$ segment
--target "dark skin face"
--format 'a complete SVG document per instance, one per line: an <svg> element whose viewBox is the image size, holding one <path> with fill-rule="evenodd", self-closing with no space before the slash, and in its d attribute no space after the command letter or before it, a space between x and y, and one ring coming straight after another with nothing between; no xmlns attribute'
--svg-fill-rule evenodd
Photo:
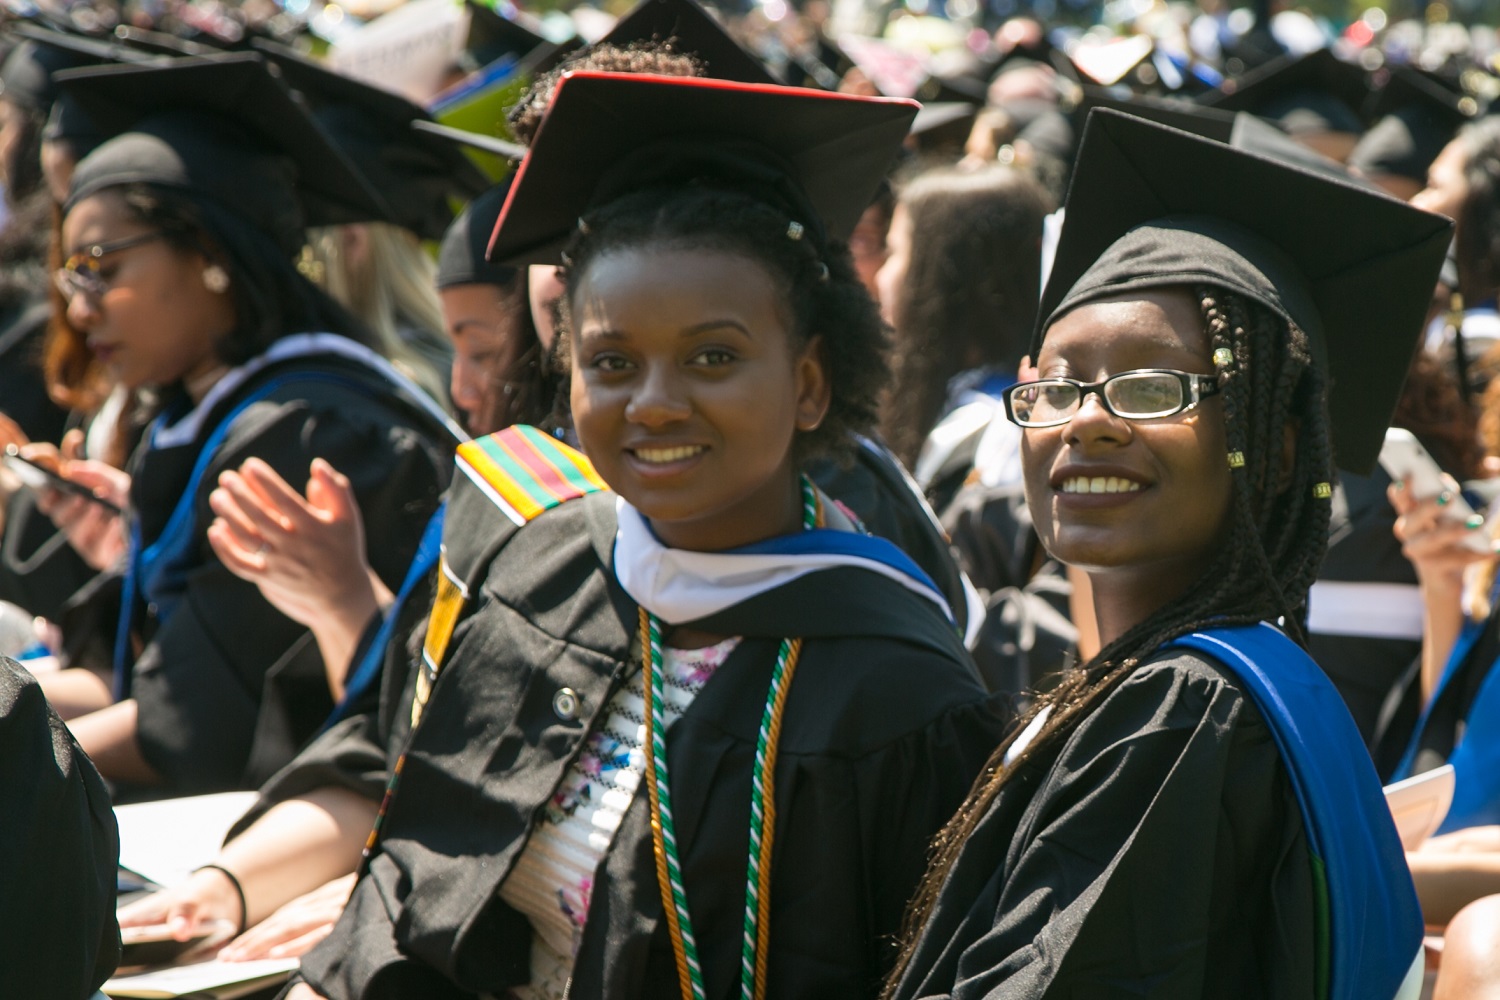
<svg viewBox="0 0 1500 1000"><path fill-rule="evenodd" d="M743 256L716 250L648 246L615 250L595 259L575 280L572 301L574 335L571 397L574 423L582 446L606 483L645 516L659 538L670 547L702 551L724 550L800 530L802 506L793 442L798 432L816 429L828 411L830 389L817 338L798 342L781 288L762 264Z"/></svg>
<svg viewBox="0 0 1500 1000"><path fill-rule="evenodd" d="M1230 520L1231 484L1221 398L1211 396L1189 411L1165 418L1131 421L1111 415L1091 393L1067 425L1024 431L1022 450L1027 500L1044 546L1061 561L1084 570L1090 578L1102 643L1109 642L1193 586L1224 539ZM1197 303L1185 291L1165 290L1087 304L1068 313L1051 325L1038 355L1038 377L1069 377L1089 384L1131 369L1162 368L1209 375L1213 372L1209 342ZM1102 478L1107 492L1069 493L1064 487Z"/></svg>

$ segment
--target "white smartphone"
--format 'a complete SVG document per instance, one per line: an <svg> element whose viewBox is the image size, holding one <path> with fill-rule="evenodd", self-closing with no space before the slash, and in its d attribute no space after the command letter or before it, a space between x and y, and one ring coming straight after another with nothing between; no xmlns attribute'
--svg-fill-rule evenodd
<svg viewBox="0 0 1500 1000"><path fill-rule="evenodd" d="M1418 500L1428 500L1450 489L1440 467L1410 430L1390 427L1387 431L1378 462L1394 482L1406 482L1410 494ZM1458 491L1451 491L1452 500L1444 507L1444 516L1454 521L1465 522L1475 516L1475 511ZM1492 551L1487 532L1477 530L1464 542L1467 548L1490 555Z"/></svg>

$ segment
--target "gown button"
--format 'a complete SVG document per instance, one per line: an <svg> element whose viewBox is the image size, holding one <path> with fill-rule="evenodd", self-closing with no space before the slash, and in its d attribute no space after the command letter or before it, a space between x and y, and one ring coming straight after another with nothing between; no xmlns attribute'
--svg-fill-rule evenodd
<svg viewBox="0 0 1500 1000"><path fill-rule="evenodd" d="M558 718L564 721L576 721L580 715L581 700L577 692L570 688L565 687L556 692L552 701L552 705L554 712Z"/></svg>

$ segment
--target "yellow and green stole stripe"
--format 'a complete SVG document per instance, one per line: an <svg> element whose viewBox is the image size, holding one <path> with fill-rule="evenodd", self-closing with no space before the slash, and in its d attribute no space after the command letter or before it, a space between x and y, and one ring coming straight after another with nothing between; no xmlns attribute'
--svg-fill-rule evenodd
<svg viewBox="0 0 1500 1000"><path fill-rule="evenodd" d="M459 469L519 526L558 504L607 488L585 456L534 427L517 425L498 433L466 442L458 448L457 461Z"/></svg>
<svg viewBox="0 0 1500 1000"><path fill-rule="evenodd" d="M456 462L460 471L516 524L522 526L551 508L608 488L583 454L531 426L518 425L459 445ZM412 741L443 666L452 634L467 604L472 588L449 567L445 542L410 712L411 733L389 776L385 793L362 855L366 864L378 841L380 831L399 782ZM445 532L455 524L451 515L445 525Z"/></svg>

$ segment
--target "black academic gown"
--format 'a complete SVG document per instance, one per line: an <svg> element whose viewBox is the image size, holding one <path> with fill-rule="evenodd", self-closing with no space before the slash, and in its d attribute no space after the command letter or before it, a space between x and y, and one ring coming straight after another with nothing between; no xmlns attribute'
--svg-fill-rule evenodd
<svg viewBox="0 0 1500 1000"><path fill-rule="evenodd" d="M207 503L220 473L257 456L300 490L313 457L322 457L350 479L361 509L371 566L393 590L399 583L450 474L453 441L433 419L394 398L379 379L357 364L325 355L304 357L267 367L217 405L194 440L178 447L140 448L132 460L132 506L140 519L144 545L158 539L212 430L247 395L271 379L311 369L338 373L348 383L294 382L279 388L238 415L199 483L194 503L195 527L179 601L168 617L143 599L136 602L133 640L138 646L129 693L139 704L138 740L143 754L174 795L258 787L316 733L333 708L324 666L310 632L274 609L254 585L235 576L216 558L205 534L214 516ZM119 591L101 587L98 600L118 609ZM112 612L97 620L118 621Z"/></svg>
<svg viewBox="0 0 1500 1000"><path fill-rule="evenodd" d="M86 1000L115 969L120 952L115 906L119 839L109 795L100 777L46 701L34 679L11 659L0 659L0 837L0 996L28 1000Z"/></svg>
<svg viewBox="0 0 1500 1000"><path fill-rule="evenodd" d="M845 461L825 460L814 463L807 472L818 487L852 511L869 533L896 543L926 573L948 601L962 633L968 634L970 610L961 572L948 537L916 485L889 450L868 438L855 441Z"/></svg>
<svg viewBox="0 0 1500 1000"><path fill-rule="evenodd" d="M48 395L42 367L42 350L52 305L44 295L33 300L20 302L0 314L0 411L16 422L32 441L60 442L68 412L55 404Z"/></svg>
<svg viewBox="0 0 1500 1000"><path fill-rule="evenodd" d="M960 801L1007 720L986 697L950 623L926 600L867 570L841 569L810 576L699 623L717 634L746 636L668 734L668 756L684 871L710 996L737 993L752 759L760 714L779 638L799 634L807 639L790 695L780 749L769 996L873 997L891 958L889 943L925 861L928 841ZM615 533L614 496L604 493L555 507L518 531L462 477L453 490L445 533L447 566L470 590L381 830L379 845L331 937L303 960L303 976L333 1000L498 995L529 980L530 924L496 895L530 830L615 690L640 667L636 608L609 571ZM572 984L572 996L626 998L676 995L677 979L657 889L645 793L636 795L598 876ZM319 739L263 793L267 802L343 773L355 784L380 741L391 748L385 767L407 740L411 683L397 709L345 722ZM577 719L554 711L554 694L572 687L584 708Z"/></svg>
<svg viewBox="0 0 1500 1000"><path fill-rule="evenodd" d="M948 874L896 995L900 998L968 998L1046 1000L1148 997L1158 1000L1217 998L1296 1000L1315 997L1314 876L1302 820L1289 779L1270 732L1251 700L1223 668L1195 654L1175 650L1146 661L1064 738L1045 747L1001 791Z"/></svg>

